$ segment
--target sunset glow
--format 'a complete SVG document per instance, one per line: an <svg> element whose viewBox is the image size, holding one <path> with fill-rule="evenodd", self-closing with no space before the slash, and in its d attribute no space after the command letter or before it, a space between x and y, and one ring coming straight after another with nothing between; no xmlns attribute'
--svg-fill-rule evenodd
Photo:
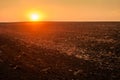
<svg viewBox="0 0 120 80"><path fill-rule="evenodd" d="M33 14L32 13L31 18L33 21L38 21L39 19L39 15L37 14Z"/></svg>
<svg viewBox="0 0 120 80"><path fill-rule="evenodd" d="M33 21L40 21L41 19L40 15L36 13L32 13L30 16L30 20Z"/></svg>
<svg viewBox="0 0 120 80"><path fill-rule="evenodd" d="M28 15L28 19L31 21L42 21L43 20L43 16L42 13L41 13L38 11L32 11L27 13Z"/></svg>
<svg viewBox="0 0 120 80"><path fill-rule="evenodd" d="M49 21L120 21L120 4L119 6L120 0L52 0L54 1L48 0L14 0L0 0L0 21L3 22L10 22L33 21L42 21L40 20ZM43 17L44 14L45 17ZM42 15L41 14L42 11ZM36 15L37 13L37 17ZM33 18L32 16L33 14ZM29 15L30 14L32 15Z"/></svg>

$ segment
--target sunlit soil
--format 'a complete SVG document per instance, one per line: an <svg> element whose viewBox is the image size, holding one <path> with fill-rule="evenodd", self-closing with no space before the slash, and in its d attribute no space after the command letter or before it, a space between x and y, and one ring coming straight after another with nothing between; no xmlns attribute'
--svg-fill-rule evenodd
<svg viewBox="0 0 120 80"><path fill-rule="evenodd" d="M120 48L119 50L120 42L120 23L43 23L45 24L37 23L28 23L30 24L22 23L13 24L0 24L0 70L2 70L0 78L1 80L5 80L7 76L9 79L32 80L47 80L45 79L52 80L67 80L65 79L72 80L81 80L85 79L100 80L106 79L104 80L114 80L118 78L119 78L120 74L119 70L120 68ZM5 74L8 73L9 75Z"/></svg>

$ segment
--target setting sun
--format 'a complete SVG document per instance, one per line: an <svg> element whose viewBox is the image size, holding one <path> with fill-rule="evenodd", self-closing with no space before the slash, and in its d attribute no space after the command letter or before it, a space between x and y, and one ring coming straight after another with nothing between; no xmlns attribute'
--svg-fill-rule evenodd
<svg viewBox="0 0 120 80"><path fill-rule="evenodd" d="M30 15L30 19L33 21L39 21L40 19L40 15L36 13L34 13Z"/></svg>
<svg viewBox="0 0 120 80"><path fill-rule="evenodd" d="M37 11L30 11L32 12L28 12L28 17L30 21L41 21L43 18L43 14L41 12Z"/></svg>
<svg viewBox="0 0 120 80"><path fill-rule="evenodd" d="M31 16L31 20L36 21L38 21L40 17L38 14L32 14Z"/></svg>
<svg viewBox="0 0 120 80"><path fill-rule="evenodd" d="M32 10L26 10L26 12L25 12L27 20L32 22L36 22L43 21L46 17L46 15L43 11L35 9L30 9Z"/></svg>

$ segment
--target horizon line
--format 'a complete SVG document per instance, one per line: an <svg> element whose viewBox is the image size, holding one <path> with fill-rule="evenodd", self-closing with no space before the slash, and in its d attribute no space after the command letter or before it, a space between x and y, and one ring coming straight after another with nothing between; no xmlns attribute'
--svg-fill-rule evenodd
<svg viewBox="0 0 120 80"><path fill-rule="evenodd" d="M112 20L114 21L110 20L98 20L86 21L74 21L70 20L72 21L68 20L64 21L65 20L61 21L63 20L57 21L58 20L54 21L0 21L0 23L33 23L46 22L120 22L120 21L116 21Z"/></svg>

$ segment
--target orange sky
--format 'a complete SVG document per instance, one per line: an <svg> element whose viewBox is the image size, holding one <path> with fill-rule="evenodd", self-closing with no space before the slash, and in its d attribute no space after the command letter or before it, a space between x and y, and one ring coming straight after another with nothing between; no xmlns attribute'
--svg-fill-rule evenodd
<svg viewBox="0 0 120 80"><path fill-rule="evenodd" d="M15 22L18 21L29 21L28 14L33 11L39 12L40 13L44 15L44 21L97 21L95 20L100 21L120 21L120 4L119 6L120 0L0 0L0 22L8 21L12 22L11 21Z"/></svg>

